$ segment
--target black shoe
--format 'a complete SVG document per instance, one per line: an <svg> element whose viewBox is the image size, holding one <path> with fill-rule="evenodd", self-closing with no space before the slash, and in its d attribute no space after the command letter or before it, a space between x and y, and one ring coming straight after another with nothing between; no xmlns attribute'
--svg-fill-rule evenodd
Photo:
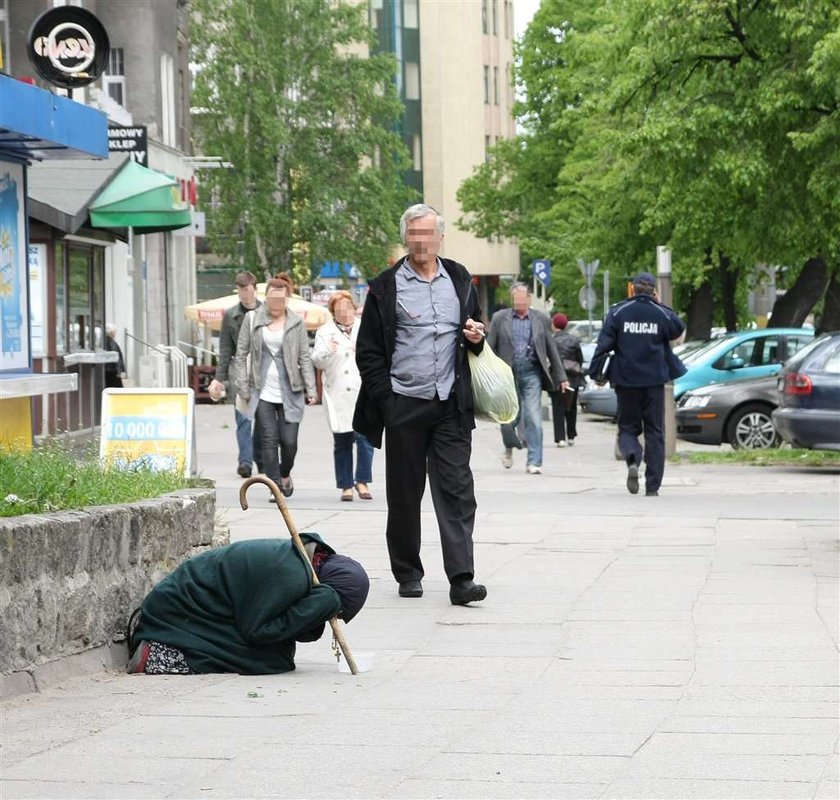
<svg viewBox="0 0 840 800"><path fill-rule="evenodd" d="M654 490L648 490L645 492L645 496L658 496L658 491Z"/></svg>
<svg viewBox="0 0 840 800"><path fill-rule="evenodd" d="M237 473L240 477L245 478L249 478L252 473L252 469L250 465L245 464L241 464L237 469Z"/></svg>
<svg viewBox="0 0 840 800"><path fill-rule="evenodd" d="M635 463L631 463L628 467L628 471L626 484L628 491L632 494L637 494L639 490L639 468Z"/></svg>
<svg viewBox="0 0 840 800"><path fill-rule="evenodd" d="M280 482L279 487L281 494L285 497L291 497L294 491L294 486L290 476L287 478L288 482L284 484L282 477Z"/></svg>
<svg viewBox="0 0 840 800"><path fill-rule="evenodd" d="M410 580L410 581L399 582L399 596L409 598L417 598L422 597L423 593L422 584L420 580Z"/></svg>
<svg viewBox="0 0 840 800"><path fill-rule="evenodd" d="M451 583L449 594L452 605L465 605L472 602L476 602L484 600L488 594L485 585L476 584L473 580L463 580Z"/></svg>

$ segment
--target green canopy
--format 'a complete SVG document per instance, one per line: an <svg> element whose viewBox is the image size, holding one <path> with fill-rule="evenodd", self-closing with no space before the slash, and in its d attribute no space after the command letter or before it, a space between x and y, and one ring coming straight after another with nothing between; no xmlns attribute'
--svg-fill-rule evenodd
<svg viewBox="0 0 840 800"><path fill-rule="evenodd" d="M92 228L132 228L141 233L150 233L177 229L190 225L191 221L189 206L181 197L180 184L176 179L145 167L130 159L91 205L89 209Z"/></svg>

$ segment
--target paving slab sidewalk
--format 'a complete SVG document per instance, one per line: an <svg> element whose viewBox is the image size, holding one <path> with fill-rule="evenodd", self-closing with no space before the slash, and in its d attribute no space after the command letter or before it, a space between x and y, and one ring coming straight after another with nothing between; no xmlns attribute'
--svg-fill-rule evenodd
<svg viewBox="0 0 840 800"><path fill-rule="evenodd" d="M376 653L373 670L355 677L339 673L327 640L299 647L298 671L279 676L128 676L115 672L94 674L0 704L0 798L16 798L838 798L838 475L806 469L668 465L661 497L629 496L624 485L625 470L612 456L613 425L584 416L575 448L553 448L547 422L544 474L529 476L518 453L511 471L501 467L499 432L483 422L474 435L473 462L479 507L476 531L477 577L488 585L488 601L470 609L450 606L429 497L424 504L426 595L417 601L397 598L385 550L384 458L376 452L372 502L339 503L333 479L331 438L321 408L306 411L290 507L299 529L320 531L332 545L364 562L373 580L369 604L347 630L354 651ZM261 486L249 492L250 510L239 509L232 408L200 405L196 413L199 469L217 481L219 518L230 527L233 539L287 535L279 515Z"/></svg>

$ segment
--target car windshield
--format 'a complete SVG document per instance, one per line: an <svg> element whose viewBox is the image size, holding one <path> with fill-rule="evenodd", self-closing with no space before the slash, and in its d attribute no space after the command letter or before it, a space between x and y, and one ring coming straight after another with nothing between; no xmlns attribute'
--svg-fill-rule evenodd
<svg viewBox="0 0 840 800"><path fill-rule="evenodd" d="M720 339L715 339L710 341L697 343L697 346L687 352L683 352L680 356L681 360L685 363L690 363L702 357L709 352L720 346L726 340Z"/></svg>

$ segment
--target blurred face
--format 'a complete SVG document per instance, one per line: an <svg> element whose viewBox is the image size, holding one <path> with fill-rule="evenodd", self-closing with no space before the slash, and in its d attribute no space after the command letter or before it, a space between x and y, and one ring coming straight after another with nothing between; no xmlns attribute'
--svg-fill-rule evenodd
<svg viewBox="0 0 840 800"><path fill-rule="evenodd" d="M517 289L512 292L512 301L514 312L518 314L524 314L530 306L530 296L526 289Z"/></svg>
<svg viewBox="0 0 840 800"><path fill-rule="evenodd" d="M431 214L427 216L412 220L408 223L405 238L405 243L411 263L415 266L422 267L431 265L435 263L438 255L443 237L437 230L437 215Z"/></svg>
<svg viewBox="0 0 840 800"><path fill-rule="evenodd" d="M334 310L334 317L337 322L343 325L352 325L355 319L355 309L352 303L347 298L342 298L335 303Z"/></svg>
<svg viewBox="0 0 840 800"><path fill-rule="evenodd" d="M288 299L286 287L280 288L271 287L266 294L265 302L269 313L273 318L279 316L284 313Z"/></svg>
<svg viewBox="0 0 840 800"><path fill-rule="evenodd" d="M256 286L252 284L248 284L247 286L237 286L237 292L240 302L247 308L253 308L256 304Z"/></svg>

